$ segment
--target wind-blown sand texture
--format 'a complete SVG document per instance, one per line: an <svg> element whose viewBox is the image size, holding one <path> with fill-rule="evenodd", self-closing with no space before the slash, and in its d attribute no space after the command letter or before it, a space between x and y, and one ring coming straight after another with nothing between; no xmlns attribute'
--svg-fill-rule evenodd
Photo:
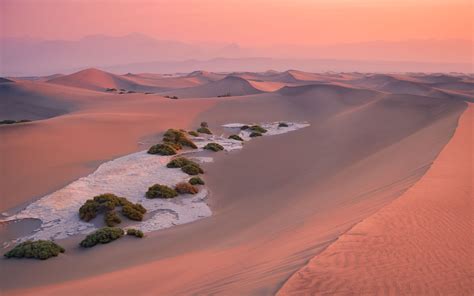
<svg viewBox="0 0 474 296"><path fill-rule="evenodd" d="M59 241L67 250L66 254L39 264L26 260L1 260L0 278L4 294L28 294L59 295L119 293L154 295L185 294L267 295L276 293L290 276L356 224L398 197L420 179L453 134L459 117L467 104L458 96L437 98L404 93L400 95L351 84L372 74L350 73L311 74L292 71L279 73L271 71L263 73L233 73L238 79L198 72L198 76L211 78L203 86L222 81L240 88L242 79L250 82L261 80L259 93L217 99L211 88L195 93L183 87L191 98L174 100L141 93L121 95L39 81L22 81L8 82L15 89L27 89L34 99L48 92L57 95L44 97L68 103L59 115L37 114L41 120L19 126L0 126L0 153L5 173L0 180L2 192L2 212L54 191L95 170L102 162L145 149L156 142L167 128L195 129L201 121L208 121L217 136L223 132L221 125L232 122L272 122L279 121L308 122L311 126L288 134L259 138L246 143L242 152L216 154L214 163L204 164L206 183L210 191L208 200L213 216L194 222L150 233L145 239L140 241L124 238L119 242L85 251L76 248L81 236ZM8 102L12 114L29 110L34 101L13 94ZM402 75L404 79L416 79L420 84L439 83L437 75ZM176 86L181 79L190 79L190 74L178 77L160 78L160 83L167 81ZM469 85L470 76L449 76ZM267 80L267 91L279 83L283 87L273 92L263 92ZM15 98L21 99L23 103L15 105Z"/></svg>
<svg viewBox="0 0 474 296"><path fill-rule="evenodd" d="M462 116L455 134L428 171L415 185L399 198L376 213L355 226L291 277L277 295L474 295L474 238L473 234L474 204L472 191L473 179L473 127L474 107L472 103Z"/></svg>

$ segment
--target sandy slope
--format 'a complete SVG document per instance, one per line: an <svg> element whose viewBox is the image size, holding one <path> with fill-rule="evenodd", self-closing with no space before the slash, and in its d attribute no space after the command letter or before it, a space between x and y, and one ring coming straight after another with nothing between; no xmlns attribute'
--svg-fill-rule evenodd
<svg viewBox="0 0 474 296"><path fill-rule="evenodd" d="M379 294L402 295L472 295L474 291L474 245L473 228L474 214L472 188L473 181L473 124L474 108L472 103L461 118L455 135L434 162L427 174L401 197L360 223L343 235L338 240L291 277L279 292L279 295L342 295Z"/></svg>
<svg viewBox="0 0 474 296"><path fill-rule="evenodd" d="M233 96L238 96L256 94L263 92L255 87L248 81L242 78L234 76L228 76L223 79L215 81L212 81L206 84L201 85L194 87L186 88L159 93L162 95L168 95L177 96L180 98L198 98L215 97L224 95L229 94Z"/></svg>
<svg viewBox="0 0 474 296"><path fill-rule="evenodd" d="M312 126L293 133L251 141L241 152L218 155L215 163L206 165L205 179L211 189L211 205L213 216L196 222L153 233L142 241L124 239L120 242L87 250L77 249L77 238L62 242L68 250L64 256L43 262L1 260L0 276L5 293L55 295L120 293L151 294L190 294L263 295L275 293L283 282L341 234L398 196L420 178L453 133L459 115L465 107L463 102L406 95L392 95L331 85L315 85L286 88L277 92L222 99L168 100L143 95L109 96L74 113L32 124L29 129L1 130L10 134L1 155L12 155L12 160L4 167L15 172L6 184L13 195L22 187L30 190L24 198L72 179L88 170L85 164L141 148L136 143L143 136L153 134L170 127L189 127L202 120L208 121L213 129L222 123L291 120L308 120ZM38 155L30 156L28 148L34 144ZM29 167L38 168L29 174ZM15 171L17 165L24 169Z"/></svg>

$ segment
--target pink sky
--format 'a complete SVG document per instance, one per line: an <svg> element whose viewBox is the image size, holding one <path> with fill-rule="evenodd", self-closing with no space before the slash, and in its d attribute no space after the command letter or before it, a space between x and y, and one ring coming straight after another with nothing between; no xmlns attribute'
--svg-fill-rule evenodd
<svg viewBox="0 0 474 296"><path fill-rule="evenodd" d="M358 42L380 40L394 41L412 39L472 39L472 0L360 0L227 0L38 0L0 0L1 36L26 36L48 39L74 39L93 34L122 35L134 32L146 34L159 39L168 39L186 41L236 42L244 46L259 46L275 44L285 44L302 45Z"/></svg>

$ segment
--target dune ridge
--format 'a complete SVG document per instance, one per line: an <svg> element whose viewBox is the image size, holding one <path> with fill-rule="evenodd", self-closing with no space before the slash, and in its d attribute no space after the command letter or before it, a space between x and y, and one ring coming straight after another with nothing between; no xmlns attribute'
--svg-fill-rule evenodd
<svg viewBox="0 0 474 296"><path fill-rule="evenodd" d="M292 276L279 291L277 295L335 295L358 294L451 295L472 295L474 288L473 216L472 173L472 148L474 107L471 103L460 119L459 124L453 137L437 158L426 174L402 196L355 226L325 250Z"/></svg>

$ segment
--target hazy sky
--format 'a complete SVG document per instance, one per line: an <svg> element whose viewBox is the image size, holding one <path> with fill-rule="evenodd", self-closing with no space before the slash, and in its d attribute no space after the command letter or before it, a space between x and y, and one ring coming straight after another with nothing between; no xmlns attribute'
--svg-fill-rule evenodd
<svg viewBox="0 0 474 296"><path fill-rule="evenodd" d="M300 45L342 43L381 40L391 41L413 39L472 39L473 29L472 0L466 0L308 0L106 0L0 0L1 36L26 36L48 39L74 39L93 34L122 35L134 32L142 33L161 39L169 39L187 41L235 42L245 46L256 46L276 44L289 44Z"/></svg>

